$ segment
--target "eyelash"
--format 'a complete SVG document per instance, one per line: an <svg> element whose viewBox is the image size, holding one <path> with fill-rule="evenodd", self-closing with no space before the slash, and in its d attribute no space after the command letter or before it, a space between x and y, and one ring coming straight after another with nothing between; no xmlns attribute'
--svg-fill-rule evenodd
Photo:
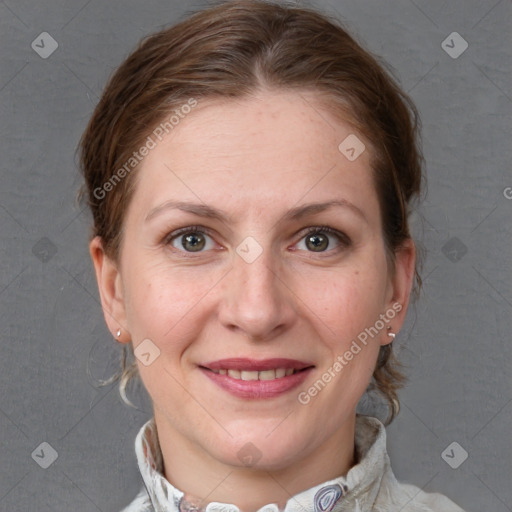
<svg viewBox="0 0 512 512"><path fill-rule="evenodd" d="M309 228L308 227L306 232L302 235L301 240L308 236L308 235L320 233L321 234L327 234L336 236L341 246L347 247L351 245L351 240L346 234L328 226L313 226Z"/></svg>
<svg viewBox="0 0 512 512"><path fill-rule="evenodd" d="M300 241L313 234L325 234L337 237L339 245L337 248L325 251L318 251L319 254L337 252L343 248L348 248L352 243L350 239L346 234L328 226L311 226L303 233L299 240ZM164 237L162 243L165 245L170 245L173 240L185 234L193 234L200 233L205 234L213 238L211 231L203 226L193 225L176 230ZM195 252L176 249L178 252L188 254L192 256ZM314 254L315 254L315 251L308 251ZM198 253L205 252L203 251L198 251Z"/></svg>

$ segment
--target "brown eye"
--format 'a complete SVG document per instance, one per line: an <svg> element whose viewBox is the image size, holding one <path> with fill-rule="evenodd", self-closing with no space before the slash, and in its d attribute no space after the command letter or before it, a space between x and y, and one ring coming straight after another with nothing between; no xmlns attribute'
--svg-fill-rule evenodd
<svg viewBox="0 0 512 512"><path fill-rule="evenodd" d="M187 252L199 252L204 250L213 248L214 244L212 238L200 231L187 231L170 238L170 244L175 248Z"/></svg>
<svg viewBox="0 0 512 512"><path fill-rule="evenodd" d="M322 233L316 233L307 236L305 240L307 248L312 251L319 252L325 251L329 245L329 238Z"/></svg>
<svg viewBox="0 0 512 512"><path fill-rule="evenodd" d="M351 245L351 239L344 233L327 226L310 227L306 233L298 243L295 248L303 251L320 253L325 252L331 255Z"/></svg>
<svg viewBox="0 0 512 512"><path fill-rule="evenodd" d="M196 252L203 249L205 245L205 239L203 235L199 233L195 233L193 234L183 235L181 241L182 247L188 251Z"/></svg>

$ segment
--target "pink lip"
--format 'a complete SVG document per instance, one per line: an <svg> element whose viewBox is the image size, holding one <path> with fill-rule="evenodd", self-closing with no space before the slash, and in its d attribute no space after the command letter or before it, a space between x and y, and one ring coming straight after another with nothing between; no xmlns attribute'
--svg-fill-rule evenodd
<svg viewBox="0 0 512 512"><path fill-rule="evenodd" d="M224 390L237 397L248 399L264 399L273 398L285 393L297 387L306 379L313 367L311 364L295 360L280 358L261 360L256 360L241 358L232 358L207 363L199 366L202 372L216 384ZM229 369L235 369L247 371L262 371L276 368L292 368L299 371L291 375L268 381L245 381L233 378L226 375L220 375L210 370Z"/></svg>

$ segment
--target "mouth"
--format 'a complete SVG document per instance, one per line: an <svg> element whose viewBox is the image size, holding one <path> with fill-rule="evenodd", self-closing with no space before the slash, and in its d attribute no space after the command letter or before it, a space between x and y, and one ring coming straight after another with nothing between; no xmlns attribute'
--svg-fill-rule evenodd
<svg viewBox="0 0 512 512"><path fill-rule="evenodd" d="M241 358L232 358L209 362L199 366L206 376L225 391L240 398L272 398L287 392L301 384L314 367L311 363L290 359L278 358L262 360L256 360Z"/></svg>
<svg viewBox="0 0 512 512"><path fill-rule="evenodd" d="M285 376L289 376L299 371L292 368L278 368L276 369L272 369L261 371L249 371L237 369L227 369L211 370L215 373L222 375L227 375L233 379L247 381L263 380L267 381L285 377Z"/></svg>

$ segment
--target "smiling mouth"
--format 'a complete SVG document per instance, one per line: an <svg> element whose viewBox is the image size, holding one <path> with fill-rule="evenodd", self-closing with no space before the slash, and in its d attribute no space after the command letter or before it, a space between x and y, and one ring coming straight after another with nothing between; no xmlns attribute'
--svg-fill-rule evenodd
<svg viewBox="0 0 512 512"><path fill-rule="evenodd" d="M282 378L288 376L289 376L304 370L299 370L292 368L279 368L260 371L251 371L235 369L230 369L222 368L224 369L213 370L209 370L220 375L227 375L227 376L237 380L248 381L254 381L258 380L263 381L268 381Z"/></svg>
<svg viewBox="0 0 512 512"><path fill-rule="evenodd" d="M216 384L230 393L242 398L272 398L289 391L295 388L305 380L310 372L316 367L311 363L285 358L277 358L262 360L258 360L246 358L230 358L202 364L198 367Z"/></svg>

